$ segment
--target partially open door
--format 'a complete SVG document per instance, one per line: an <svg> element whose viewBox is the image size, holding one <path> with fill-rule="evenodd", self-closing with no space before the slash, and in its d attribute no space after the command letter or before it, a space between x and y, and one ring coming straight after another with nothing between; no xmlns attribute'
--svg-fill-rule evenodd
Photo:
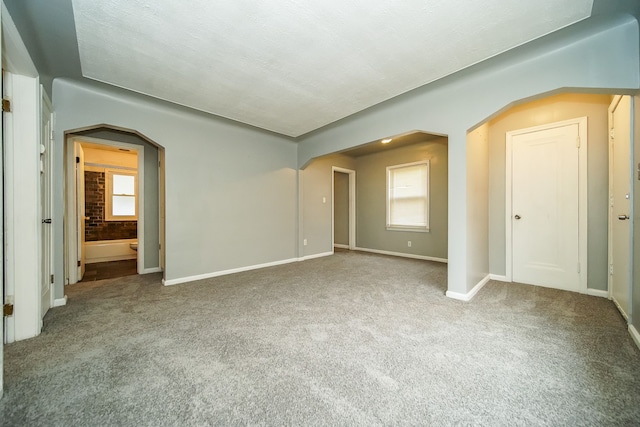
<svg viewBox="0 0 640 427"><path fill-rule="evenodd" d="M631 311L631 266L631 184L633 177L633 171L631 161L631 147L632 143L631 128L631 96L616 96L609 108L610 178L609 186L610 194L610 200L609 225L610 229L609 246L609 283L610 297L627 320Z"/></svg>
<svg viewBox="0 0 640 427"><path fill-rule="evenodd" d="M76 174L76 199L77 233L77 244L78 264L77 281L82 280L85 272L85 253L84 249L85 231L85 222L86 218L85 213L85 195L84 162L84 152L80 143L75 142L74 146L75 158L76 162L75 166Z"/></svg>
<svg viewBox="0 0 640 427"><path fill-rule="evenodd" d="M52 292L53 280L52 271L53 267L52 248L53 239L52 216L52 158L51 154L52 142L52 122L53 110L50 102L41 85L41 113L40 158L40 192L41 228L40 243L41 241L40 262L41 266L40 283L40 314L42 319L52 305Z"/></svg>

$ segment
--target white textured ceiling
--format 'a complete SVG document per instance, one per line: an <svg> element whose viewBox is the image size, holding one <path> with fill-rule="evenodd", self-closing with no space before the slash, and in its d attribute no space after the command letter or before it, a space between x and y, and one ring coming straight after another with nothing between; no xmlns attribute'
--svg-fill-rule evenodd
<svg viewBox="0 0 640 427"><path fill-rule="evenodd" d="M72 0L83 76L287 135L298 136L583 19L590 15L593 0L325 0L321 1L283 0L272 1L256 0Z"/></svg>

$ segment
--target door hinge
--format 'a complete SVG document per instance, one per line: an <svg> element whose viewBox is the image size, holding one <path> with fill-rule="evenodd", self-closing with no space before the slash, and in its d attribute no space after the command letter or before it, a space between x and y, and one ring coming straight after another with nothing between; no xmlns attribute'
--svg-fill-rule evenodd
<svg viewBox="0 0 640 427"><path fill-rule="evenodd" d="M611 128L609 134L610 139L615 139L615 129L613 128Z"/></svg>
<svg viewBox="0 0 640 427"><path fill-rule="evenodd" d="M580 263L577 263L577 273L580 273L581 267L580 268Z"/></svg>
<svg viewBox="0 0 640 427"><path fill-rule="evenodd" d="M613 264L610 264L609 269L609 274L612 275L613 275L614 269L614 268Z"/></svg>
<svg viewBox="0 0 640 427"><path fill-rule="evenodd" d="M579 148L580 148L581 140L580 141L580 137L579 135L576 139L576 147Z"/></svg>
<svg viewBox="0 0 640 427"><path fill-rule="evenodd" d="M79 164L80 162L80 158L78 157L76 157L76 163Z"/></svg>
<svg viewBox="0 0 640 427"><path fill-rule="evenodd" d="M2 101L2 112L11 112L11 103L9 99L5 98L3 98Z"/></svg>
<svg viewBox="0 0 640 427"><path fill-rule="evenodd" d="M78 260L77 262L77 266L80 267L81 267L81 260Z"/></svg>
<svg viewBox="0 0 640 427"><path fill-rule="evenodd" d="M50 283L53 284L54 282L54 276L52 273L50 276Z"/></svg>
<svg viewBox="0 0 640 427"><path fill-rule="evenodd" d="M14 311L14 305L12 304L4 304L3 307L3 316L12 316Z"/></svg>

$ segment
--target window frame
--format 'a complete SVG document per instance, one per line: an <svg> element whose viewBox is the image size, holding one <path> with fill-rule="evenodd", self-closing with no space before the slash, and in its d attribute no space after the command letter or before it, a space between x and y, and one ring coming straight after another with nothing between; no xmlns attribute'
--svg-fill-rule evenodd
<svg viewBox="0 0 640 427"><path fill-rule="evenodd" d="M109 168L105 168L105 190L104 213L104 221L138 221L138 175L137 171ZM113 196L121 196L123 195L113 194L113 175L134 176L134 195L124 195L127 196L134 197L135 215L129 216L115 216L112 214L113 202Z"/></svg>
<svg viewBox="0 0 640 427"><path fill-rule="evenodd" d="M430 232L429 216L430 206L430 160L423 160L420 161L389 166L387 166L386 171L386 230L391 231ZM426 168L425 181L425 193L424 197L425 207L425 226L419 226L404 224L391 224L391 218L392 190L391 186L392 178L392 173L397 170L412 167L419 166L423 164Z"/></svg>

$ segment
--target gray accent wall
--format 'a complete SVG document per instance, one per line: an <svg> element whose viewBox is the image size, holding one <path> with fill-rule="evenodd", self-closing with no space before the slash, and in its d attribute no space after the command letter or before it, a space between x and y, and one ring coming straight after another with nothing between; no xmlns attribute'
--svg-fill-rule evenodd
<svg viewBox="0 0 640 427"><path fill-rule="evenodd" d="M333 166L354 170L355 163L352 158L344 155L337 154L316 159L301 171L300 202L302 207L300 228L301 232L301 257L306 257L333 252L331 220L332 216L331 206L332 180ZM304 246L304 240L308 242Z"/></svg>
<svg viewBox="0 0 640 427"><path fill-rule="evenodd" d="M492 274L504 275L506 270L505 261L505 172L506 132L586 116L588 123L588 282L588 288L607 291L608 201L608 107L612 98L608 95L570 94L562 94L516 106L499 115L489 122L489 162L490 166L489 207L489 254L490 270Z"/></svg>
<svg viewBox="0 0 640 427"><path fill-rule="evenodd" d="M467 189L467 132L513 104L554 92L566 92L568 88L607 93L624 90L637 91L640 85L640 40L638 22L632 15L621 15L613 18L592 18L587 22L581 22L521 47L375 106L307 135L300 140L298 151L298 164L303 167L314 158L353 147L391 135L401 134L409 129L447 135L449 143L448 160L448 221L450 225L448 236L448 290L465 295L477 284L472 275L467 275L469 250L467 236L482 233L468 228L485 226L468 220L474 209L468 208ZM489 259L488 244L481 252Z"/></svg>
<svg viewBox="0 0 640 427"><path fill-rule="evenodd" d="M106 129L96 129L73 134L77 135L143 146L144 150L144 262L145 269L156 268L160 266L159 255L159 238L160 234L159 227L159 179L158 156L158 147L150 143L137 135L129 133Z"/></svg>
<svg viewBox="0 0 640 427"><path fill-rule="evenodd" d="M448 231L447 212L447 152L448 148L446 137L441 139L385 151L356 158L355 164L356 176L356 237L357 247L362 248L447 259L447 235ZM426 232L386 230L386 167L415 162L429 160L430 164L429 179L429 220L430 230ZM412 246L408 247L409 240Z"/></svg>
<svg viewBox="0 0 640 427"><path fill-rule="evenodd" d="M191 112L183 108L130 93L57 78L53 84L56 118L55 165L63 165L63 136L65 132L102 124L138 131L165 149L166 196L166 256L165 279L176 282L240 268L295 259L297 254L297 194L296 145L287 138L246 126L237 125L228 120ZM62 194L62 171L59 167L54 174L55 194ZM56 251L62 253L62 223L55 230ZM57 217L61 219L64 210L62 197L56 197L54 209ZM63 296L62 283L56 283L56 298ZM62 270L62 258L56 262L56 270Z"/></svg>
<svg viewBox="0 0 640 427"><path fill-rule="evenodd" d="M490 272L489 265L489 259L486 252L489 245L489 126L485 124L468 133L466 147L467 155L467 282L471 284L480 282L486 279Z"/></svg>
<svg viewBox="0 0 640 427"><path fill-rule="evenodd" d="M82 76L78 46L78 42L75 32L75 22L73 13L72 0L39 1L25 0L3 0L34 62L39 72L40 82L51 99L52 97L52 84L54 77L66 77L81 78ZM29 30L32 28L43 29L48 32L54 28L55 37L43 37L40 31ZM40 14L35 10L46 11Z"/></svg>
<svg viewBox="0 0 640 427"><path fill-rule="evenodd" d="M475 286L476 274L468 272L472 265L482 265L490 260L490 243L472 241L470 236L482 236L484 223L469 219L476 207L469 193L472 177L481 170L469 171L468 132L512 105L547 94L563 92L636 93L640 87L640 33L637 19L628 13L612 16L596 16L442 79L411 91L299 138L297 147L287 138L113 88L56 79L53 83L52 96L56 112L55 175L55 193L54 218L62 219L62 152L64 131L104 123L140 131L164 147L167 155L167 278L191 277L303 255L312 256L330 249L331 230L324 206L317 205L319 194L331 194L323 175L332 173L322 168L323 180L310 179L315 172L307 167L314 159L384 137L416 129L448 136L448 224L448 286L451 291L466 293ZM62 220L54 228L56 251L62 252ZM63 278L62 261L56 260L55 278ZM62 282L56 281L55 298L63 297ZM55 73L41 71L45 86ZM486 254L486 260L470 260L471 253ZM67 64L71 61L39 61L35 64ZM66 20L70 19L70 2L66 0ZM31 55L42 56L42 51L30 48ZM302 238L309 238L309 246L302 248ZM627 9L636 2L626 0Z"/></svg>

